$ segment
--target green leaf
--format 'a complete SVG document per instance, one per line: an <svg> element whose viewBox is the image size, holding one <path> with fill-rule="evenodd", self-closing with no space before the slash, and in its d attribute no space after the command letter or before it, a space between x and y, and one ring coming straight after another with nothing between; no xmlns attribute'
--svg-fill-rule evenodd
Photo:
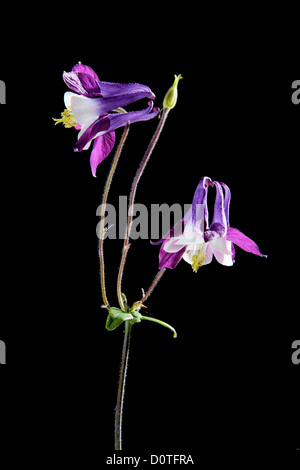
<svg viewBox="0 0 300 470"><path fill-rule="evenodd" d="M111 331L115 329L125 321L127 320L131 320L134 318L131 314L123 312L121 309L114 307L109 308L109 313L106 322L106 329L110 331Z"/></svg>

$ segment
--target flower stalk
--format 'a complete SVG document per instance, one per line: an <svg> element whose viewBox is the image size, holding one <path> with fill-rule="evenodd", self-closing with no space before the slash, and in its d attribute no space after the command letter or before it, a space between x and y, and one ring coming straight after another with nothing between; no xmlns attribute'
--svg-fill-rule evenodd
<svg viewBox="0 0 300 470"><path fill-rule="evenodd" d="M103 249L105 229L104 228L104 222L105 210L109 191L112 179L115 172L118 161L126 139L128 135L130 126L130 122L127 122L119 144L112 163L106 182L102 199L101 211L100 218L101 216L100 224L99 249L100 271L100 281L101 287L102 297L104 304L107 309L109 308L109 303L107 298L105 282L105 275L104 256Z"/></svg>
<svg viewBox="0 0 300 470"><path fill-rule="evenodd" d="M153 291L159 281L165 272L166 270L166 268L162 269L160 269L153 280L152 283L146 293L143 293L143 296L140 302L141 302L141 304L148 298Z"/></svg>
<svg viewBox="0 0 300 470"><path fill-rule="evenodd" d="M159 270L146 293L142 291L144 296L130 308L127 304L126 296L122 292L122 280L128 250L133 218L133 208L138 184L163 128L170 110L175 107L178 95L177 87L182 75L175 75L174 83L165 96L163 103L163 108L159 123L136 173L131 189L129 200L128 219L117 282L117 292L120 308L110 306L108 300L106 291L104 253L103 249L105 234L109 229L104 226L105 209L112 180L131 124L140 121L147 121L156 117L160 110L153 107L154 94L149 87L138 83L132 83L126 84L101 81L95 71L90 67L79 62L68 72L64 72L63 79L71 91L65 92L64 99L66 108L59 119L54 119L55 124L61 123L67 128L75 127L79 132L78 137L73 149L78 152L92 148L90 156L91 173L96 176L97 167L110 153L115 143L115 130L124 126L124 131L115 154L105 185L102 199L100 219L99 250L101 290L104 306L108 311L106 323L106 330L112 331L125 322L124 340L122 351L115 418L115 450L122 450L122 422L125 387L131 337L132 325L145 320L157 323L171 330L176 339L177 334L174 328L167 323L153 317L143 316L139 311L141 307L146 307L142 304L150 295L166 270L160 266ZM147 108L136 111L126 112L123 107L145 98L149 99Z"/></svg>
<svg viewBox="0 0 300 470"><path fill-rule="evenodd" d="M136 192L138 184L149 159L157 142L166 121L170 108L164 108L159 123L146 152L143 158L135 176L132 186L129 199L128 220L124 242L121 260L119 270L117 284L117 292L119 303L121 308L124 309L124 305L122 297L122 281L124 269L125 264L128 250L130 246L129 241L132 224L133 214L133 210Z"/></svg>
<svg viewBox="0 0 300 470"><path fill-rule="evenodd" d="M131 333L132 325L130 321L125 321L125 329L123 345L121 361L119 381L118 386L117 401L115 417L115 450L122 450L122 425L123 407L125 391L126 376L128 363L129 353L130 347Z"/></svg>

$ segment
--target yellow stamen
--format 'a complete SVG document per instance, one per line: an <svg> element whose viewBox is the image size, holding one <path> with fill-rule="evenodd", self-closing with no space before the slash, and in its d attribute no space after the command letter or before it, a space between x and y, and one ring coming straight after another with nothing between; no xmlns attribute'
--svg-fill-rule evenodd
<svg viewBox="0 0 300 470"><path fill-rule="evenodd" d="M75 119L73 115L72 116L72 111L68 109L66 109L61 113L61 117L62 118L58 119L53 118L54 122L55 120L55 125L59 124L57 123L61 123L63 124L65 128L70 128L74 127L78 124Z"/></svg>
<svg viewBox="0 0 300 470"><path fill-rule="evenodd" d="M197 253L198 254L193 255L192 258L192 266L193 272L195 272L196 273L200 267L202 267L203 264L206 258L208 258L208 255L205 254L205 249L204 251L201 247Z"/></svg>

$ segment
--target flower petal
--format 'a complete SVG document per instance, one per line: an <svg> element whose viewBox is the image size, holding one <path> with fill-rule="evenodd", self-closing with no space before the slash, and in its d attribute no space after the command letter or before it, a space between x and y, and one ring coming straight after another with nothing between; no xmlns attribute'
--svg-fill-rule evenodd
<svg viewBox="0 0 300 470"><path fill-rule="evenodd" d="M224 197L222 187L220 183L214 180L212 184L216 187L216 195L214 207L214 213L212 223L210 229L211 231L213 225L218 225L219 229L223 226L225 234L227 227L227 223L224 206Z"/></svg>
<svg viewBox="0 0 300 470"><path fill-rule="evenodd" d="M259 249L256 243L237 229L230 227L229 227L227 231L226 239L232 242L241 248L245 251L262 257L266 257L268 256L262 254Z"/></svg>
<svg viewBox="0 0 300 470"><path fill-rule="evenodd" d="M204 243L203 231L199 233L198 229L197 231L195 226L191 223L193 222L188 222L185 226L184 231L182 237L182 244L189 245L197 243L198 244Z"/></svg>
<svg viewBox="0 0 300 470"><path fill-rule="evenodd" d="M222 187L223 187L225 192L224 203L224 210L226 219L227 227L231 226L230 225L229 220L229 209L231 197L231 192L229 188L226 184L222 183L220 183Z"/></svg>
<svg viewBox="0 0 300 470"><path fill-rule="evenodd" d="M217 251L222 254L232 256L232 243L224 237L220 237L209 242L209 244L212 248L214 253L216 251Z"/></svg>
<svg viewBox="0 0 300 470"><path fill-rule="evenodd" d="M73 91L81 95L92 98L98 97L102 96L100 88L99 82L97 82L93 76L88 74L73 71L69 72L63 72L63 79L68 87Z"/></svg>
<svg viewBox="0 0 300 470"><path fill-rule="evenodd" d="M220 252L216 250L212 249L214 255L217 261L221 264L225 266L232 266L234 263L234 258L233 254L228 255Z"/></svg>
<svg viewBox="0 0 300 470"><path fill-rule="evenodd" d="M137 89L130 92L127 90L123 93L113 95L108 94L100 99L101 109L101 113L110 112L120 107L123 107L143 98L148 98L153 99L153 93L148 91L147 87L144 87L144 89Z"/></svg>
<svg viewBox="0 0 300 470"><path fill-rule="evenodd" d="M174 269L182 258L185 252L186 248L187 247L184 247L179 251L175 253L169 253L164 250L164 246L165 242L164 242L160 249L159 256L159 269L169 268L170 269Z"/></svg>
<svg viewBox="0 0 300 470"><path fill-rule="evenodd" d="M121 83L103 82L101 80L100 84L101 92L104 98L111 96L132 95L133 99L134 95L141 94L145 97L149 99L154 100L155 99L155 95L150 88L144 85L136 83L122 84ZM136 101L134 98L131 102Z"/></svg>
<svg viewBox="0 0 300 470"><path fill-rule="evenodd" d="M74 72L84 73L89 75L95 79L95 81L100 82L99 78L95 71L90 67L86 65L84 65L79 61L72 69L73 73Z"/></svg>
<svg viewBox="0 0 300 470"><path fill-rule="evenodd" d="M64 98L65 104L67 108L72 110L72 113L77 123L82 127L86 128L90 126L93 122L97 120L102 113L101 113L98 99L89 98L85 96L80 95L70 92L65 92Z"/></svg>
<svg viewBox="0 0 300 470"><path fill-rule="evenodd" d="M98 165L108 156L112 149L114 145L115 141L115 132L113 131L97 137L94 142L93 149L90 156L90 163L93 176L96 177L96 170Z"/></svg>
<svg viewBox="0 0 300 470"><path fill-rule="evenodd" d="M74 92L89 98L103 97L102 104L102 108L99 114L102 114L127 105L143 98L147 98L153 100L155 99L155 95L149 87L138 83L133 83L125 84L109 82L101 82L98 76L92 68L79 62L72 68L71 72L63 72L63 78L68 87Z"/></svg>
<svg viewBox="0 0 300 470"><path fill-rule="evenodd" d="M200 249L202 259L201 262L201 266L203 266L211 263L213 256L212 251L209 245L209 244L202 242L204 243L199 243L188 246L186 251L183 256L183 259L189 264L193 265L194 261L193 257L199 255L199 251Z"/></svg>
<svg viewBox="0 0 300 470"><path fill-rule="evenodd" d="M99 116L99 118L92 123L89 127L83 127L79 133L79 137L74 147L74 151L79 151L79 152L88 148L92 140L100 135L111 131L110 126L110 121L107 114Z"/></svg>
<svg viewBox="0 0 300 470"><path fill-rule="evenodd" d="M151 111L153 107L153 102L149 102L148 108L140 111L126 113L126 114L121 113L109 114L104 113L88 126L83 126L79 134L77 142L74 147L74 151L81 151L89 147L91 140L106 132L110 132L125 125L128 121L132 123L139 121L143 121L152 119L158 114L159 110L158 108L154 108L152 113ZM96 99L93 100L82 97L79 98L82 100L97 101ZM79 116L82 120L83 112L81 109L81 116ZM78 115L75 117L76 111L74 116L78 123ZM72 100L72 107L73 105L73 98Z"/></svg>
<svg viewBox="0 0 300 470"><path fill-rule="evenodd" d="M175 237L168 240L166 240L166 242L164 245L164 250L169 253L175 253L179 251L184 247L187 245L184 243L182 243L182 238L180 235L179 237Z"/></svg>
<svg viewBox="0 0 300 470"><path fill-rule="evenodd" d="M153 108L153 103L151 100L148 104L148 108L138 111L131 112L125 113L121 113L107 114L110 121L109 131L110 131L123 126L129 121L131 124L135 122L144 121L150 120L156 117L159 112L159 108Z"/></svg>
<svg viewBox="0 0 300 470"><path fill-rule="evenodd" d="M199 250L199 246L195 245L192 247L188 247L188 248L185 252L183 256L183 258L188 264L192 264L192 259L195 254L196 256Z"/></svg>
<svg viewBox="0 0 300 470"><path fill-rule="evenodd" d="M81 84L85 91L87 96L92 98L95 97L100 97L102 96L101 91L99 84L91 75L84 73L78 73L77 71L77 76L81 83Z"/></svg>
<svg viewBox="0 0 300 470"><path fill-rule="evenodd" d="M192 221L195 226L197 221L197 217L199 214L199 208L202 215L204 213L204 219L205 223L204 230L208 229L208 218L207 197L208 187L211 183L211 179L208 177L203 177L200 181L197 187L193 198L192 207Z"/></svg>

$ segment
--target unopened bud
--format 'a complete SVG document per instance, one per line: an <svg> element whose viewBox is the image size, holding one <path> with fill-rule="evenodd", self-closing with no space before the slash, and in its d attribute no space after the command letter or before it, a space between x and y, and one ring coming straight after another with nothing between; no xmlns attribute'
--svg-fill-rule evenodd
<svg viewBox="0 0 300 470"><path fill-rule="evenodd" d="M183 78L180 74L178 76L174 75L175 78L172 87L170 88L165 96L163 103L163 108L168 108L169 110L174 108L176 104L178 95L178 91L177 89L179 80Z"/></svg>

